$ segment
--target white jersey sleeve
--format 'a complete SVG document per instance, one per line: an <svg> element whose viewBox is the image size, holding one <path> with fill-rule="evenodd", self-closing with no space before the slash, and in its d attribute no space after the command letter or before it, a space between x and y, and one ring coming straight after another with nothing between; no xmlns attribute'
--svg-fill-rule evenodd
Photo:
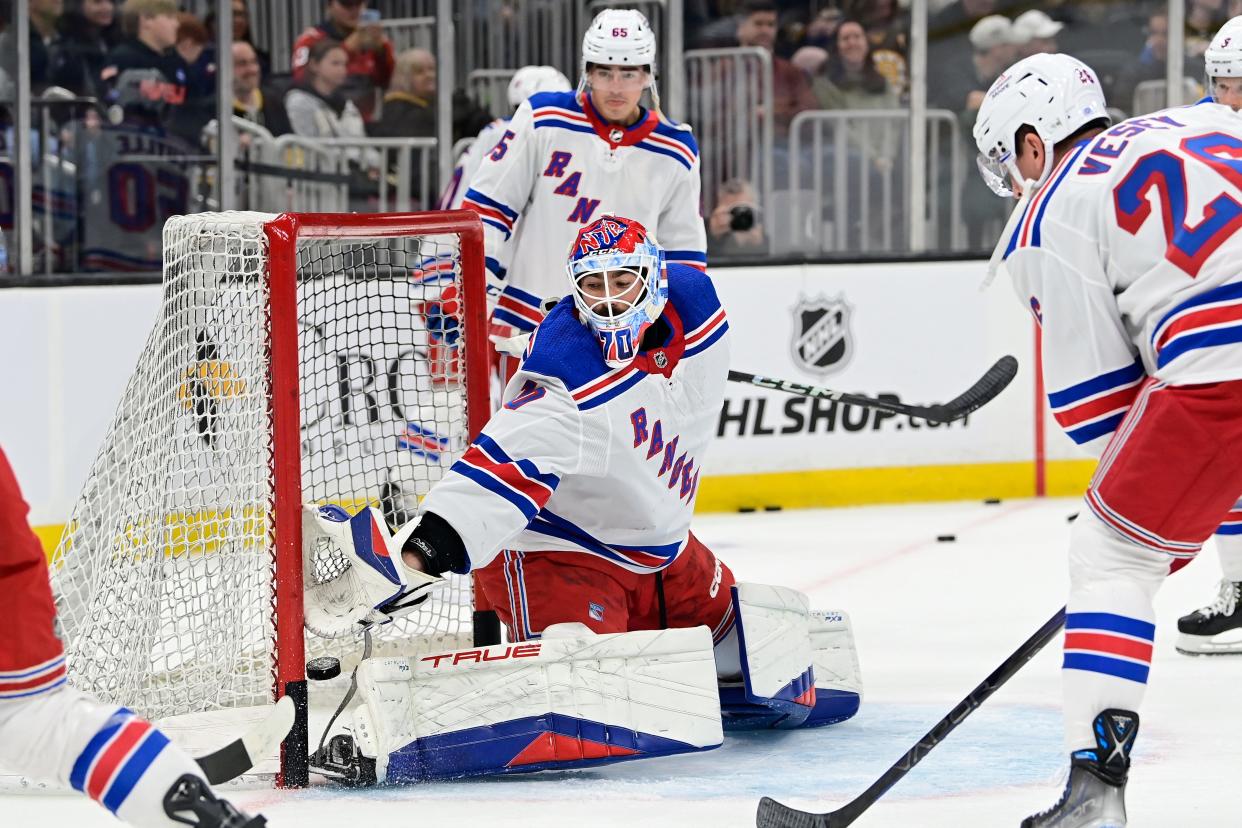
<svg viewBox="0 0 1242 828"><path fill-rule="evenodd" d="M422 508L446 519L461 535L473 569L487 565L508 541L524 529L550 498L565 475L601 473L599 465L606 459L597 453L591 458L586 451L589 428L568 390L554 378L519 373L511 381L506 392L506 400L465 453L425 498Z"/></svg>
<svg viewBox="0 0 1242 828"><path fill-rule="evenodd" d="M513 238L517 220L528 202L537 176L536 139L533 133L531 104L528 99L520 105L506 128L500 131L491 149L479 155L479 165L466 186L461 205L479 213L484 227L484 245L487 268L497 278L505 277L505 269L501 263L512 257L506 252Z"/></svg>

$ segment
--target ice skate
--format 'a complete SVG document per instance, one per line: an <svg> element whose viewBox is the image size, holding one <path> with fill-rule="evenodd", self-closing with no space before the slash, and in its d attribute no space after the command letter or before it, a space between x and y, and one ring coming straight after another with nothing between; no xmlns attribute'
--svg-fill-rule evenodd
<svg viewBox="0 0 1242 828"><path fill-rule="evenodd" d="M1065 790L1061 798L1052 808L1027 818L1021 824L1022 828L1123 828L1127 823L1124 794L1130 761L1129 756L1138 728L1138 715L1131 711L1108 709L1099 714L1093 722L1098 748L1077 751L1071 755L1071 767Z"/></svg>
<svg viewBox="0 0 1242 828"><path fill-rule="evenodd" d="M1191 655L1214 654L1242 654L1242 582L1222 580L1218 596L1212 603L1179 619L1176 649L1183 654Z"/></svg>

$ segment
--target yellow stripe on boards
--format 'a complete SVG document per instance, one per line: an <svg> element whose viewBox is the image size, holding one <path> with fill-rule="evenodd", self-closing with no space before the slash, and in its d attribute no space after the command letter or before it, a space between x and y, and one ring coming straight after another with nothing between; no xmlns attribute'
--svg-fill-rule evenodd
<svg viewBox="0 0 1242 828"><path fill-rule="evenodd" d="M1029 460L1020 462L930 466L861 468L704 477L700 484L696 504L698 512L735 511L741 509L833 507L876 504L995 498L1032 497L1035 493L1035 467ZM1047 464L1047 495L1052 496L1075 496L1085 491L1095 464L1095 460L1051 461Z"/></svg>
<svg viewBox="0 0 1242 828"><path fill-rule="evenodd" d="M812 508L894 503L995 498L1030 497L1034 495L1034 465L1029 461L1001 463L824 470L704 477L700 483L696 505L697 512L718 512L777 506L784 508ZM1048 496L1074 496L1084 493L1095 467L1095 460L1060 460L1047 463L1046 480ZM190 537L206 541L207 552L213 546L210 514L195 517L183 516L181 531L174 530L168 554L184 554ZM33 527L49 558L60 540L64 524ZM365 503L358 501L339 504L352 514Z"/></svg>

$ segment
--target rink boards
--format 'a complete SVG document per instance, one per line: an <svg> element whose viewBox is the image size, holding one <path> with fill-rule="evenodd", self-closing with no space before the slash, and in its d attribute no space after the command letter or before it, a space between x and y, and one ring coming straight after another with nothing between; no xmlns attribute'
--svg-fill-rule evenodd
<svg viewBox="0 0 1242 828"><path fill-rule="evenodd" d="M1036 493L1038 411L1035 405L1034 324L1004 277L982 292L983 261L717 268L712 275L730 317L734 369L874 396L891 395L909 403L940 403L968 388L1001 354L1013 353L1023 366L1012 386L988 406L960 423L941 425L730 383L699 493L700 511L950 499L1027 496ZM53 542L70 510L158 308L159 286L8 290L0 307L0 335L5 353L22 355L9 362L0 419L0 441L16 467L41 535ZM1050 421L1046 427L1046 489L1049 494L1075 494L1083 489L1092 467Z"/></svg>

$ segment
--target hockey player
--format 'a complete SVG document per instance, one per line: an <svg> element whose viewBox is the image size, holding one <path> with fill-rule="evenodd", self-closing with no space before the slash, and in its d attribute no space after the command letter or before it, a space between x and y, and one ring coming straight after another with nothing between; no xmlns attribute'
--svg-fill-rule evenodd
<svg viewBox="0 0 1242 828"><path fill-rule="evenodd" d="M442 195L437 209L459 209L474 175L483 160L497 144L512 120L512 116L505 118L497 118L486 125L458 160L449 183ZM507 89L507 101L513 110L532 95L539 92L564 92L572 89L568 79L553 66L528 65L518 69L511 79Z"/></svg>
<svg viewBox="0 0 1242 828"><path fill-rule="evenodd" d="M5 453L0 448L0 591L7 597L6 622L0 626L0 768L69 786L97 801L122 820L140 828L168 828L185 824L209 828L260 828L267 823L263 817L248 817L214 795L197 764L155 727L124 708L106 704L67 686L64 650L53 630L55 614L42 547L26 521L27 508Z"/></svg>
<svg viewBox="0 0 1242 828"><path fill-rule="evenodd" d="M357 676L365 705L354 714L356 747L337 751L326 765L348 765L351 754L374 763L376 779L394 781L579 765L706 749L720 745L722 704L728 728L832 724L854 714L860 690L848 621L841 613L810 614L805 596L787 588L735 583L731 570L688 530L701 470L723 396L729 353L728 321L705 272L665 260L663 251L636 220L604 215L580 231L568 262L569 290L532 336L498 413L422 502L422 516L390 534L375 508L350 517L335 505L306 511L303 540L309 555L326 541L354 560L342 578L307 590L306 626L320 635L342 635L412 609L446 572L473 572L509 631L510 646L407 659L369 659Z"/></svg>
<svg viewBox="0 0 1242 828"><path fill-rule="evenodd" d="M1012 66L989 89L974 130L983 177L998 194L1020 196L993 258L1005 260L1019 298L1042 327L1044 376L1054 416L1077 443L1103 453L1085 497L1087 507L1073 526L1069 555L1070 581L1063 663L1064 715L1072 768L1063 798L1051 808L1022 822L1030 828L1125 825L1124 791L1152 654L1155 627L1152 600L1164 577L1189 562L1229 513L1242 489L1242 279L1238 269L1242 221L1242 142L1236 113L1214 103L1171 109L1110 126L1097 77L1089 67L1067 55L1033 55Z"/></svg>
<svg viewBox="0 0 1242 828"><path fill-rule="evenodd" d="M1242 654L1242 501L1239 501L1215 533L1223 577L1216 598L1209 604L1180 618L1178 624L1177 650L1188 655L1207 654ZM1242 108L1242 17L1235 17L1226 23L1213 38L1205 54L1205 83L1208 94L1205 100L1229 106L1236 112Z"/></svg>
<svg viewBox="0 0 1242 828"><path fill-rule="evenodd" d="M670 262L704 268L706 263L706 237L701 215L698 147L688 127L671 123L659 113L655 78L657 43L647 19L637 10L605 9L596 16L583 37L580 81L575 92L540 92L521 104L470 182L461 206L478 211L484 223L486 261L490 275L504 284L492 316L498 338L532 330L544 315L542 299L560 296L563 256L580 228L607 212L637 219L662 241ZM639 104L648 88L656 108L651 112ZM502 385L517 363L502 360Z"/></svg>

